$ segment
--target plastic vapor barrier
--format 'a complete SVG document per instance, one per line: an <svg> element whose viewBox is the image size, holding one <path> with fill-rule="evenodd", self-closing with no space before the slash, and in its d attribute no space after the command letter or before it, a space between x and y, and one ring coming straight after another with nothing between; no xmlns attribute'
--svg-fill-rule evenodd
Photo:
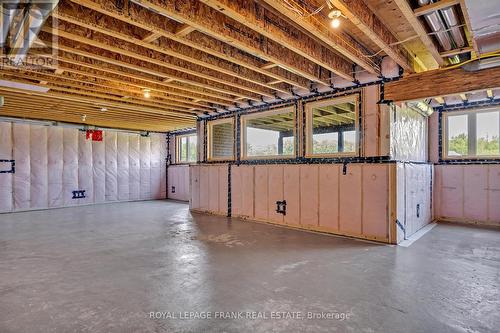
<svg viewBox="0 0 500 333"><path fill-rule="evenodd" d="M87 135L86 131L75 128L22 123L0 122L0 160L9 161L0 163L0 213L120 201L162 199L166 197L166 137L162 134L152 134L147 137L142 137L138 134L109 130L103 130L103 141L95 141ZM11 172L11 160L15 160L15 171ZM74 195L74 191L81 191L82 196Z"/></svg>
<svg viewBox="0 0 500 333"><path fill-rule="evenodd" d="M416 111L406 107L401 107L393 105L391 108L391 142L390 146L391 156L394 159L404 161L427 161L427 118Z"/></svg>

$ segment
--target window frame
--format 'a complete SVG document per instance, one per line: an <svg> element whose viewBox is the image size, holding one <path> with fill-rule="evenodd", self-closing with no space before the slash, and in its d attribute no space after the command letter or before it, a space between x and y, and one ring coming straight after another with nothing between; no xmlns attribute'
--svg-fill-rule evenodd
<svg viewBox="0 0 500 333"><path fill-rule="evenodd" d="M360 139L359 116L360 112L359 103L359 98L358 94L348 95L349 96L337 97L306 103L304 108L305 116L305 133L304 137L305 143L305 158L315 158L356 157L360 156ZM347 102L353 102L355 106L355 121L354 125L355 133L355 147L354 152L321 153L313 153L313 108L337 104L341 104Z"/></svg>
<svg viewBox="0 0 500 333"><path fill-rule="evenodd" d="M196 132L192 133L191 133L176 135L175 140L176 147L175 151L176 159L176 164L196 164L198 160L198 136ZM190 137L194 137L197 146L196 159L195 161L189 161L189 157L190 149L189 150ZM181 142L182 138L188 138L187 145L187 154L188 160L186 161L181 161Z"/></svg>
<svg viewBox="0 0 500 333"><path fill-rule="evenodd" d="M442 131L441 135L442 145L441 150L442 156L442 160L500 160L500 155L477 155L477 119L476 115L482 113L495 112L499 112L499 120L500 118L500 107L490 107L488 108L476 108L457 111L442 111ZM448 140L448 120L450 116L460 116L463 115L467 115L468 141L468 154L464 156L448 156L449 141ZM475 153L471 155L471 149ZM500 139L500 130L499 131L499 141ZM474 115L472 119L470 115ZM500 129L500 123L498 128Z"/></svg>
<svg viewBox="0 0 500 333"><path fill-rule="evenodd" d="M229 118L225 118L207 121L207 147L206 145L207 153L207 161L231 161L235 160L236 152L236 132L235 134L236 126L235 117L231 117ZM224 124L225 123L229 123L232 125L233 133L233 147L232 156L228 157L212 157L212 133L214 125Z"/></svg>
<svg viewBox="0 0 500 333"><path fill-rule="evenodd" d="M261 111L242 115L240 117L240 136L241 140L240 145L240 160L265 160L288 159L297 157L297 122L297 116L295 106L291 106L287 106L265 111ZM265 117L271 115L284 114L287 113L293 113L293 143L294 149L293 154L285 155L273 155L251 156L247 156L247 147L246 142L247 140L246 135L247 121L252 119Z"/></svg>

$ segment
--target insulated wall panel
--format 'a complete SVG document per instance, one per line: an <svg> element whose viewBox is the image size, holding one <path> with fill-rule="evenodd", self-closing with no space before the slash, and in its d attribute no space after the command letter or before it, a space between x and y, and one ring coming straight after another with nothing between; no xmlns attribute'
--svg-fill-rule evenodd
<svg viewBox="0 0 500 333"><path fill-rule="evenodd" d="M168 168L168 187L169 189L168 194L168 198L176 200L189 201L189 165L170 165Z"/></svg>
<svg viewBox="0 0 500 333"><path fill-rule="evenodd" d="M300 193L301 197L300 204L300 223L305 226L319 226L319 165L305 165L300 167Z"/></svg>
<svg viewBox="0 0 500 333"><path fill-rule="evenodd" d="M268 212L269 208L269 198L268 189L269 185L268 174L268 166L258 165L260 166L255 166L255 184L254 193L255 215L255 219L266 220L269 218Z"/></svg>
<svg viewBox="0 0 500 333"><path fill-rule="evenodd" d="M340 169L338 165L319 165L319 180L320 178L319 187L319 225L322 227L331 229L333 231L339 231L339 175Z"/></svg>
<svg viewBox="0 0 500 333"><path fill-rule="evenodd" d="M43 126L32 125L30 128L31 129L30 138L30 169L31 175L30 208L35 209L39 209L48 208L48 161L47 157L48 153L47 148L47 127Z"/></svg>
<svg viewBox="0 0 500 333"><path fill-rule="evenodd" d="M271 222L278 223L283 223L284 219L283 214L276 212L277 208L276 202L284 200L284 195L283 191L284 187L284 173L282 165L272 165L268 167L268 196L269 194L268 203L268 217Z"/></svg>
<svg viewBox="0 0 500 333"><path fill-rule="evenodd" d="M243 190L242 181L242 167L237 166L233 166L231 170L231 200L232 216L243 216L242 211L242 188Z"/></svg>
<svg viewBox="0 0 500 333"><path fill-rule="evenodd" d="M130 135L129 138L129 194L130 200L140 200L140 135Z"/></svg>
<svg viewBox="0 0 500 333"><path fill-rule="evenodd" d="M86 132L80 130L78 134L79 138L78 163L78 182L79 186L78 190L85 190L85 198L78 199L79 204L90 204L94 202L93 180L93 176L92 145L92 140L86 138Z"/></svg>
<svg viewBox="0 0 500 333"><path fill-rule="evenodd" d="M489 192L488 199L488 221L494 224L500 225L500 165L490 165L488 168L488 186Z"/></svg>
<svg viewBox="0 0 500 333"><path fill-rule="evenodd" d="M13 185L14 203L14 210L21 210L30 209L31 191L31 180L30 147L30 125L24 124L13 124L13 139L14 143L13 156L16 161L16 171L14 175Z"/></svg>
<svg viewBox="0 0 500 333"><path fill-rule="evenodd" d="M384 238L388 238L388 229L387 225L388 217L389 181L389 165L377 165L367 165L363 166L363 218L362 231L363 235L368 236Z"/></svg>
<svg viewBox="0 0 500 333"><path fill-rule="evenodd" d="M159 135L160 139L159 141L160 143L159 147L160 155L160 163L161 167L160 180L160 189L159 187L160 194L157 199L163 199L167 198L167 169L166 165L167 157L167 143L165 135ZM189 183L189 170L187 170L187 180L186 184L187 192L188 194L190 190ZM189 196L185 197L185 201L189 201Z"/></svg>
<svg viewBox="0 0 500 333"><path fill-rule="evenodd" d="M129 166L129 136L134 134L119 132L117 134L117 173L118 195L118 200L124 201L130 199Z"/></svg>
<svg viewBox="0 0 500 333"><path fill-rule="evenodd" d="M48 175L48 207L59 207L63 206L63 167L64 165L62 155L63 157L63 128L59 127L47 127L47 141Z"/></svg>
<svg viewBox="0 0 500 333"><path fill-rule="evenodd" d="M208 166L209 187L208 191L209 203L209 211L214 212L218 212L219 208L219 197L222 193L219 190L219 170L218 166Z"/></svg>
<svg viewBox="0 0 500 333"><path fill-rule="evenodd" d="M106 201L118 201L118 183L117 154L117 133L108 131L105 134L105 154L106 182L106 194L105 192Z"/></svg>
<svg viewBox="0 0 500 333"><path fill-rule="evenodd" d="M435 200L436 207L435 214L437 219L443 219L451 221L461 221L487 224L500 225L500 188L500 166L496 165L436 165Z"/></svg>
<svg viewBox="0 0 500 333"><path fill-rule="evenodd" d="M103 132L104 141L94 141L94 138L86 138L86 132L76 127L48 126L44 124L0 122L0 159L15 160L16 164L15 173L0 173L0 212L7 212L70 206L122 200L136 200L140 199L141 179L140 134L107 130ZM153 144L149 143L151 139L145 138L142 163L149 172L143 178L143 186L151 199L151 188L154 188L154 198L165 197L161 192L166 189L166 165L162 162L167 153L161 149L166 149L165 134L152 134ZM73 199L73 191L85 190L86 198ZM11 162L1 164L2 169L11 169ZM182 192L185 197L187 185L183 184ZM184 178L182 183L187 183L188 179Z"/></svg>
<svg viewBox="0 0 500 333"><path fill-rule="evenodd" d="M141 165L140 174L140 199L147 200L151 198L151 142L150 137L146 137L140 136L140 167Z"/></svg>
<svg viewBox="0 0 500 333"><path fill-rule="evenodd" d="M388 242L389 220L389 197L390 171L396 164L353 164L347 165L347 175L342 175L342 165L338 164L291 165L281 164L232 166L231 173L232 216L246 217L277 224L285 224L300 228L336 233L344 235L355 236ZM224 186L227 178L222 179L227 173L226 166L211 165L211 166L192 167L191 179L193 192L191 194L192 207L196 210L197 194L203 195L203 187L208 187L207 197L218 196L220 212L226 207L226 202L222 198L228 190ZM276 213L276 201L286 200L286 216ZM211 171L206 168L219 168L218 183L213 180L215 173L211 176ZM200 186L193 186L196 169L200 171ZM404 177L400 177L403 182L402 188L404 191ZM208 205L210 199L206 199Z"/></svg>
<svg viewBox="0 0 500 333"><path fill-rule="evenodd" d="M94 203L102 203L106 201L106 172L105 168L106 164L105 149L105 141L92 141L92 159L93 185Z"/></svg>
<svg viewBox="0 0 500 333"><path fill-rule="evenodd" d="M163 166L161 162L161 152L160 154L161 145L160 140L161 140L160 136L156 134L152 134L150 139L151 141L151 177L150 181L151 185L151 196L155 199L159 199L163 197L161 190L163 186L161 182L162 176L162 168ZM185 191L183 188L183 194Z"/></svg>
<svg viewBox="0 0 500 333"><path fill-rule="evenodd" d="M441 186L440 191L441 197L440 201L441 203L440 212L442 217L455 218L460 218L464 217L463 204L464 197L463 186L464 173L463 166L457 165L458 166L453 165L451 166L446 166L446 170L442 170L440 180L441 178Z"/></svg>
<svg viewBox="0 0 500 333"><path fill-rule="evenodd" d="M467 172L464 172L464 188L466 189L464 192L464 217L471 220L484 221L488 220L488 167L481 165L467 166Z"/></svg>
<svg viewBox="0 0 500 333"><path fill-rule="evenodd" d="M219 192L218 209L218 213L222 215L227 215L228 209L228 167L223 165L222 165L218 167L218 186Z"/></svg>
<svg viewBox="0 0 500 333"><path fill-rule="evenodd" d="M347 166L346 175L340 174L340 192L341 194L339 202L340 211L339 218L340 230L348 234L362 235L362 169L361 165L351 164Z"/></svg>
<svg viewBox="0 0 500 333"><path fill-rule="evenodd" d="M284 165L284 199L287 201L286 214L284 217L284 221L286 225L287 224L296 226L300 224L300 165Z"/></svg>
<svg viewBox="0 0 500 333"><path fill-rule="evenodd" d="M69 206L78 204L77 199L73 199L73 191L79 190L78 177L78 131L73 128L64 128L63 131L63 202L64 206Z"/></svg>
<svg viewBox="0 0 500 333"><path fill-rule="evenodd" d="M12 187L13 181L13 173L0 173L0 213L13 211L13 204L12 195L13 191ZM12 149L13 151L12 128L12 123L0 122L0 159L7 160L12 160L13 158ZM8 171L12 165L10 163L1 163L1 167L3 171Z"/></svg>
<svg viewBox="0 0 500 333"><path fill-rule="evenodd" d="M207 166L200 166L199 175L199 205L201 210L205 210L208 211L209 209L209 167Z"/></svg>
<svg viewBox="0 0 500 333"><path fill-rule="evenodd" d="M364 156L378 156L380 135L379 132L380 127L379 120L379 104L376 103L380 100L379 90L379 86L374 85L363 88L363 104L362 102L363 110L363 131Z"/></svg>
<svg viewBox="0 0 500 333"><path fill-rule="evenodd" d="M193 209L197 210L201 209L200 202L200 167L198 166L191 166L190 168L189 166L190 174L190 208Z"/></svg>
<svg viewBox="0 0 500 333"><path fill-rule="evenodd" d="M254 217L254 213L253 209L254 203L254 166L244 166L233 166L231 170L232 181L231 184L232 206L232 216L250 217Z"/></svg>

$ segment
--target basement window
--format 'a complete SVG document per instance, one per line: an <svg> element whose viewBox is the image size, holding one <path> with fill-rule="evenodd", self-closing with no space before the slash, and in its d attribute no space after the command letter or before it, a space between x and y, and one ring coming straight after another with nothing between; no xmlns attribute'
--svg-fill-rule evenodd
<svg viewBox="0 0 500 333"><path fill-rule="evenodd" d="M287 107L274 110L241 116L242 150L242 159L263 158L290 158L295 156L295 111L294 107Z"/></svg>
<svg viewBox="0 0 500 333"><path fill-rule="evenodd" d="M306 157L326 157L349 156L354 156L358 155L358 100L357 96L343 97L309 103L307 103L305 108L306 116Z"/></svg>
<svg viewBox="0 0 500 333"><path fill-rule="evenodd" d="M229 118L227 119L221 119L208 122L208 160L234 160L234 118Z"/></svg>
<svg viewBox="0 0 500 333"><path fill-rule="evenodd" d="M177 163L195 163L197 160L197 134L189 134L187 135L180 135L176 137L177 155Z"/></svg>
<svg viewBox="0 0 500 333"><path fill-rule="evenodd" d="M481 110L471 110L460 112L445 113L443 118L444 122L443 141L445 142L443 155L448 159L475 158L487 159L492 158L500 158L500 111L496 109Z"/></svg>

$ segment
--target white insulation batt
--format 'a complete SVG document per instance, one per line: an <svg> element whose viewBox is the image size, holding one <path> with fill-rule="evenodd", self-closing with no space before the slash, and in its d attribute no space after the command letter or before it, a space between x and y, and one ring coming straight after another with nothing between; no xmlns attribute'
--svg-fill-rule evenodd
<svg viewBox="0 0 500 333"><path fill-rule="evenodd" d="M166 197L166 139L164 134L152 134L148 137L143 137L138 134L109 130L103 130L103 141L94 141L86 138L86 132L76 128L38 125L23 123L0 122L0 160L15 160L15 173L0 173L0 213L120 201L162 199ZM85 190L85 198L73 199L73 191ZM11 167L11 162L0 162L0 171L8 171Z"/></svg>

